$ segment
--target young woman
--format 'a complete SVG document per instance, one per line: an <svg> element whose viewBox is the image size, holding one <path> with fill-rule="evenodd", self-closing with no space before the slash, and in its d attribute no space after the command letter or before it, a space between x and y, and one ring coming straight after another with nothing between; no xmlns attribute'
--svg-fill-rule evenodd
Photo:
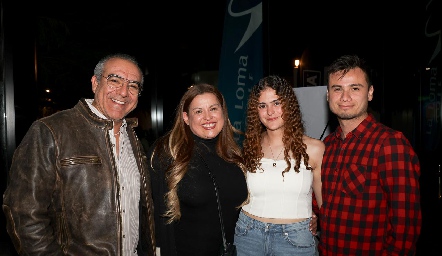
<svg viewBox="0 0 442 256"><path fill-rule="evenodd" d="M246 177L249 193L249 198L243 206L237 222L235 234L235 244L239 255L315 255L316 249L314 237L308 228L312 214L312 197L314 193L319 207L322 203L321 192L321 165L324 148L323 142L305 135L300 108L294 90L287 81L277 76L270 76L262 79L253 87L248 101L247 120L247 125L243 147L243 155L247 173Z"/></svg>

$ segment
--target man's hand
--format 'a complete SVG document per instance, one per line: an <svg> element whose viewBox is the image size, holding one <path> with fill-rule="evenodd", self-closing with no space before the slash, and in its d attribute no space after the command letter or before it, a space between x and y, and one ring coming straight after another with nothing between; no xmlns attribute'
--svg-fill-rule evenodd
<svg viewBox="0 0 442 256"><path fill-rule="evenodd" d="M310 226L310 230L313 235L316 236L317 234L317 217L313 212L312 218L309 225Z"/></svg>

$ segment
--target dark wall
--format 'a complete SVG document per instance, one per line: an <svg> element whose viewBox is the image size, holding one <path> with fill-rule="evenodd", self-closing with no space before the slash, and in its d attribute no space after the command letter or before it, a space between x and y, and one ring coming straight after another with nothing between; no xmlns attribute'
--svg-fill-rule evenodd
<svg viewBox="0 0 442 256"><path fill-rule="evenodd" d="M2 196L7 184L7 174L15 145L18 144L30 125L37 118L37 109L36 86L34 74L34 30L28 25L34 22L27 18L30 10L24 7L18 16L14 11L17 3L12 3L12 1L1 1L1 28L2 42L1 65L3 74L1 84L2 93L1 124L2 128L0 136L2 148L2 163L0 173L0 191ZM6 232L4 212L0 213L0 254L5 255L16 255L15 251Z"/></svg>

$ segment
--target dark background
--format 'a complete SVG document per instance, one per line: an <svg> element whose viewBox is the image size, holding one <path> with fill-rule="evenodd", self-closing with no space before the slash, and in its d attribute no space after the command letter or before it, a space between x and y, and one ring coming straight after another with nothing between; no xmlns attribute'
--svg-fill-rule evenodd
<svg viewBox="0 0 442 256"><path fill-rule="evenodd" d="M105 54L118 51L135 55L145 68L149 87L167 88L168 101L173 105L190 84L192 73L218 70L224 16L227 0L209 1L196 0L192 1L160 2L128 0L118 4L96 1L86 4L37 1L23 6L21 2L5 1L4 6L6 39L14 50L15 72L19 72L20 76L15 84L28 91L33 89L38 96L46 88L52 88L53 108L62 109L73 106L80 97L91 96L90 79L97 60ZM409 102L415 96L410 78L429 58L431 53L424 50L424 30L426 21L431 12L426 10L425 2L415 0L399 5L387 5L378 0L355 3L351 1L318 1L314 0L292 3L263 0L265 64L265 74L276 74L292 78L293 58L301 58L304 69L322 70L338 55L355 53L368 60L376 71L375 78L379 78L385 94L397 95L396 87L403 89L404 102ZM35 101L36 95L32 94L30 98L17 97L21 106ZM440 20L436 15L430 24L436 25ZM26 88L29 84L26 78L35 84L35 88ZM392 109L397 105L390 101L385 101ZM440 8L433 2L431 9ZM145 98L150 96L146 90Z"/></svg>
<svg viewBox="0 0 442 256"><path fill-rule="evenodd" d="M81 97L93 98L90 81L96 62L107 53L125 52L136 56L145 70L145 88L135 114L146 116L143 131L147 131L150 141L170 128L176 106L182 94L193 81L192 76L199 72L218 71L225 9L229 0L203 1L138 1L130 0L114 3L108 1L70 2L36 1L29 3L6 0L0 0L2 7L2 55L10 58L1 67L13 67L16 134L17 145L32 122L37 118L75 105ZM403 132L410 140L420 157L422 170L421 182L423 221L422 234L418 244L418 255L441 255L441 200L438 196L438 179L440 174L437 170L441 154L441 131L439 118L435 147L428 149L423 138L422 91L431 89L424 69L428 66L439 69L437 92L440 98L441 53L430 63L431 57L436 51L441 35L442 14L441 1L426 1L414 0L396 3L381 1L277 1L263 0L263 18L265 75L276 74L292 80L293 58L300 58L303 69L322 71L332 60L343 54L357 54L366 59L373 67L374 99L370 106L383 123ZM4 217L0 213L0 255L14 255L4 228ZM162 125L157 125L149 118L152 104L161 105L164 111ZM0 191L5 190L7 173L6 165L2 165ZM427 34L439 30L439 38ZM52 89L48 95L44 89Z"/></svg>

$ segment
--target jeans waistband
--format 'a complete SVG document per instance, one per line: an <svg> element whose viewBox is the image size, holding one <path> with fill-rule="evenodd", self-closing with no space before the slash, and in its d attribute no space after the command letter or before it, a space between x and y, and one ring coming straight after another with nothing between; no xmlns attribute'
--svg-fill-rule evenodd
<svg viewBox="0 0 442 256"><path fill-rule="evenodd" d="M249 226L260 229L275 230L281 230L281 231L289 229L298 229L309 225L311 218L311 217L306 219L302 221L297 222L288 224L280 224L268 223L257 220L250 217L245 214L241 211L240 210L239 219L240 220L244 222Z"/></svg>

